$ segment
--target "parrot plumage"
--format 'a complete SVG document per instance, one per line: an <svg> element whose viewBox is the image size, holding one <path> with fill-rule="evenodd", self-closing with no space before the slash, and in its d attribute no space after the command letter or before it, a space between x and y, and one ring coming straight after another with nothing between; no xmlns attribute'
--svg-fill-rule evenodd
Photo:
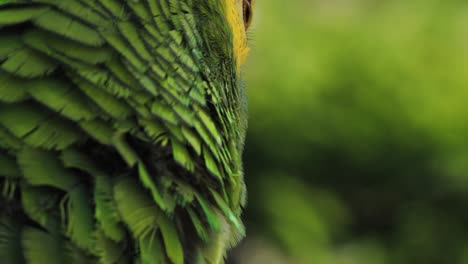
<svg viewBox="0 0 468 264"><path fill-rule="evenodd" d="M251 1L243 0L0 0L0 263L56 264L73 263L209 264L222 262L225 251L245 235L240 217L246 194L242 171L241 156L246 126L246 101L239 70L247 52L245 30L250 22Z"/></svg>

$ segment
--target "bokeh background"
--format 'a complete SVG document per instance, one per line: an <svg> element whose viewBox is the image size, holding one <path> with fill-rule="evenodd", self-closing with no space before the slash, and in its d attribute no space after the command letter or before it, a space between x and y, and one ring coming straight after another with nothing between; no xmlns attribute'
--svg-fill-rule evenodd
<svg viewBox="0 0 468 264"><path fill-rule="evenodd" d="M286 263L337 264L468 264L468 2L460 0L257 0L254 28L251 38L252 52L244 71L249 95L250 121L245 157L245 173L249 191L249 201L245 216L249 235L231 255L229 263L280 264Z"/></svg>

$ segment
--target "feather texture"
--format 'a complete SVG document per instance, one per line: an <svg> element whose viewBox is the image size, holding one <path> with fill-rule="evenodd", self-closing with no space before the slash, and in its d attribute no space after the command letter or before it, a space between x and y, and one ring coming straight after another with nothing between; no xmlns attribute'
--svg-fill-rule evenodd
<svg viewBox="0 0 468 264"><path fill-rule="evenodd" d="M242 95L233 48L233 35L225 16L225 3L217 0L149 0L127 1L103 0L9 0L0 2L0 184L3 190L0 200L0 258L10 263L162 263L217 263L231 241L237 241L245 234L240 218L244 189L240 159L245 127Z"/></svg>

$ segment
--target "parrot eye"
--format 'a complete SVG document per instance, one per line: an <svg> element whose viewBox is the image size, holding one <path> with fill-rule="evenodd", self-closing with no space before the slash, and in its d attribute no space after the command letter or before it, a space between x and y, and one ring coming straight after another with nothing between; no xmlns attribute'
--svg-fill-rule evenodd
<svg viewBox="0 0 468 264"><path fill-rule="evenodd" d="M249 27L252 21L252 0L243 0L243 14L245 29L247 30Z"/></svg>

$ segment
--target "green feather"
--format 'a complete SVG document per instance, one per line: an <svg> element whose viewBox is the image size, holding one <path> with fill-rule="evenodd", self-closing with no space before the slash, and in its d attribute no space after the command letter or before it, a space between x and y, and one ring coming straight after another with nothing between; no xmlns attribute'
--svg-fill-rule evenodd
<svg viewBox="0 0 468 264"><path fill-rule="evenodd" d="M3 26L17 24L28 21L40 15L46 11L48 10L46 8L38 7L22 7L20 8L12 8L0 10L0 28Z"/></svg>
<svg viewBox="0 0 468 264"><path fill-rule="evenodd" d="M165 203L161 196L157 186L156 186L151 178L151 177L144 165L140 162L138 165L138 171L140 179L144 186L150 190L154 201L157 203L162 210L167 210L168 208Z"/></svg>
<svg viewBox="0 0 468 264"><path fill-rule="evenodd" d="M42 147L48 149L62 149L82 139L81 133L74 128L70 123L58 117L54 116L40 108L24 103L26 104L0 105L0 123L5 127L15 136L24 140L28 144L32 146Z"/></svg>
<svg viewBox="0 0 468 264"><path fill-rule="evenodd" d="M92 100L103 110L109 115L117 119L124 119L129 116L132 112L132 110L126 102L104 91L98 87L86 81L81 80L76 83L82 91Z"/></svg>
<svg viewBox="0 0 468 264"><path fill-rule="evenodd" d="M172 263L177 264L184 264L184 256L182 246L174 222L170 220L167 216L163 215L159 215L158 220L157 220L163 239L165 248L168 256Z"/></svg>
<svg viewBox="0 0 468 264"><path fill-rule="evenodd" d="M106 28L110 26L110 21L105 18L102 13L100 14L91 8L89 5L93 6L95 8L97 8L96 4L93 5L93 3L89 1L75 0L69 0L65 1L57 0L34 0L36 1L49 4L74 17L80 18L95 27Z"/></svg>
<svg viewBox="0 0 468 264"><path fill-rule="evenodd" d="M0 147L6 149L8 149L12 151L16 151L22 147L23 143L20 139L12 134L0 125Z"/></svg>
<svg viewBox="0 0 468 264"><path fill-rule="evenodd" d="M134 238L142 238L151 233L158 225L157 221L158 215L162 213L154 204L150 196L138 185L139 184L128 177L122 177L115 182L114 191L114 195L117 205L117 207L124 222L132 232Z"/></svg>
<svg viewBox="0 0 468 264"><path fill-rule="evenodd" d="M57 66L55 62L45 56L26 48L21 49L17 50L8 57L1 65L1 69L9 73L22 77L29 78L38 77L50 74Z"/></svg>
<svg viewBox="0 0 468 264"><path fill-rule="evenodd" d="M130 8L132 9L134 13L141 21L145 23L149 23L150 22L152 18L150 13L146 5L142 4L138 1L128 1L127 3Z"/></svg>
<svg viewBox="0 0 468 264"><path fill-rule="evenodd" d="M195 88L192 88L189 94L190 98L191 99L201 105L204 106L206 105L205 93L204 90L199 90Z"/></svg>
<svg viewBox="0 0 468 264"><path fill-rule="evenodd" d="M9 56L17 50L22 48L23 44L22 45L21 37L19 34L9 33L4 33L0 35L0 60L3 60Z"/></svg>
<svg viewBox="0 0 468 264"><path fill-rule="evenodd" d="M53 153L33 148L25 147L20 152L18 155L18 162L25 178L30 184L37 186L51 186L65 191L70 190L79 183L79 177L71 171L64 168L60 161Z"/></svg>
<svg viewBox="0 0 468 264"><path fill-rule="evenodd" d="M67 233L71 239L77 246L90 252L94 252L94 242L91 235L94 229L93 209L89 199L91 193L87 189L83 184L71 190L68 194L67 213Z"/></svg>
<svg viewBox="0 0 468 264"><path fill-rule="evenodd" d="M194 122L194 114L192 110L191 112L191 109L187 107L185 107L179 104L173 104L172 107L176 114L189 126L193 126Z"/></svg>
<svg viewBox="0 0 468 264"><path fill-rule="evenodd" d="M74 121L90 120L96 117L98 109L95 105L78 90L69 84L52 79L43 79L41 80L37 80L29 85L29 93L39 102L47 106L51 109Z"/></svg>
<svg viewBox="0 0 468 264"><path fill-rule="evenodd" d="M118 32L112 32L108 31L110 32L103 32L103 36L108 43L114 48L123 56L128 60L128 62L140 72L144 72L147 67L147 66L142 60L133 50L124 39L121 39L117 33Z"/></svg>
<svg viewBox="0 0 468 264"><path fill-rule="evenodd" d="M221 224L218 218L216 211L214 211L201 195L197 194L196 196L197 200L200 205L205 216L207 221L212 229L216 231L219 231L221 227Z"/></svg>
<svg viewBox="0 0 468 264"><path fill-rule="evenodd" d="M95 216L106 236L107 236L115 241L121 241L124 237L124 229L119 223L121 219L118 213L116 205L113 196L113 184L111 178L102 171L86 156L84 154L72 149L67 149L62 152L61 157L65 167L78 169L85 172L94 177L94 182Z"/></svg>
<svg viewBox="0 0 468 264"><path fill-rule="evenodd" d="M23 253L21 250L21 223L16 219L12 219L11 217L0 215L0 258L3 263L19 263L17 264L24 263Z"/></svg>
<svg viewBox="0 0 468 264"><path fill-rule="evenodd" d="M75 73L80 77L89 82L111 94L116 96L125 98L129 96L132 92L128 88L125 82L123 82L119 79L117 79L108 71L93 67L86 68L81 68ZM76 78L74 78L74 79L76 83ZM79 84L79 80L77 83Z"/></svg>
<svg viewBox="0 0 468 264"><path fill-rule="evenodd" d="M12 103L16 102L23 101L28 98L28 89L32 82L22 79L16 78L12 76L0 71L0 101L8 103Z"/></svg>
<svg viewBox="0 0 468 264"><path fill-rule="evenodd" d="M15 158L7 154L0 151L0 176L2 176L10 178L20 178L21 176L21 172L19 168Z"/></svg>
<svg viewBox="0 0 468 264"><path fill-rule="evenodd" d="M191 129L184 127L182 127L181 131L183 135L183 136L191 146L197 154L198 155L200 156L202 147L200 139L197 136Z"/></svg>
<svg viewBox="0 0 468 264"><path fill-rule="evenodd" d="M90 256L87 252L76 246L72 243L68 241L66 241L64 245L65 256L67 263L80 264L87 264L94 263L96 262L94 258Z"/></svg>
<svg viewBox="0 0 468 264"><path fill-rule="evenodd" d="M75 150L71 149L68 149L62 152L61 157L64 164L67 168L74 168L86 172L94 177L95 184L94 188L95 216L99 223L105 235L115 241L121 241L124 237L125 231L119 223L121 219L118 213L116 205L113 196L113 183L109 176L99 169L89 158Z"/></svg>
<svg viewBox="0 0 468 264"><path fill-rule="evenodd" d="M117 1L109 0L100 0L99 2L106 11L110 13L114 16L121 20L125 20L127 18L128 14L126 11L127 8L123 2L122 3Z"/></svg>
<svg viewBox="0 0 468 264"><path fill-rule="evenodd" d="M206 228L201 221L197 214L190 208L187 209L191 220L199 237L204 241L208 242L209 236L208 237L208 232Z"/></svg>
<svg viewBox="0 0 468 264"><path fill-rule="evenodd" d="M116 1L112 0L4 0L0 6L0 172L3 194L1 203L12 209L15 218L20 215L15 211L18 206L27 221L18 221L18 226L6 229L0 224L0 257L9 248L7 260L24 258L26 263L99 263L103 264L148 263L218 263L230 241L237 241L244 233L239 217L242 183L239 147L239 90L232 47L232 33L225 17L224 5L217 1L171 0Z"/></svg>
<svg viewBox="0 0 468 264"><path fill-rule="evenodd" d="M150 53L146 48L143 42L138 33L138 28L132 23L127 22L123 22L118 24L119 31L133 48L138 56L138 57L142 59L151 60L152 57Z"/></svg>
<svg viewBox="0 0 468 264"><path fill-rule="evenodd" d="M165 127L160 124L161 123L155 120L141 119L139 121L141 126L145 129L146 133L154 140L156 141L156 140L160 141L168 131Z"/></svg>
<svg viewBox="0 0 468 264"><path fill-rule="evenodd" d="M220 168L219 170L218 164L213 157L209 150L205 149L204 148L203 155L204 159L206 167L207 167L208 171L212 173L212 175L213 175L220 180L222 180L221 173Z"/></svg>
<svg viewBox="0 0 468 264"><path fill-rule="evenodd" d="M220 145L222 139L221 139L219 131L213 121L211 117L202 109L198 107L195 107L195 110L198 116L205 127L213 138L215 139L216 143Z"/></svg>
<svg viewBox="0 0 468 264"><path fill-rule="evenodd" d="M161 242L160 242L156 232L152 232L139 240L139 245L141 257L141 264L163 264L168 263L165 256L164 249Z"/></svg>
<svg viewBox="0 0 468 264"><path fill-rule="evenodd" d="M39 187L23 186L21 189L21 204L23 209L27 216L45 229L50 232L55 232L58 228L60 224L59 213L56 206L60 203L61 196L59 192L45 187Z"/></svg>
<svg viewBox="0 0 468 264"><path fill-rule="evenodd" d="M122 241L125 235L125 231L122 225L120 224L121 218L118 212L117 206L113 195L113 186L110 178L103 175L96 177L95 190L94 189L95 204L95 214L96 218L100 224L103 231L109 238L115 241Z"/></svg>
<svg viewBox="0 0 468 264"><path fill-rule="evenodd" d="M27 263L32 264L61 264L66 263L64 254L63 249L62 240L59 238L36 228L27 227L23 229L22 236L22 246L23 250Z"/></svg>
<svg viewBox="0 0 468 264"><path fill-rule="evenodd" d="M152 104L151 109L152 113L159 116L160 117L166 122L168 122L172 124L177 125L179 121L175 113L171 108L171 107L161 102L156 102L156 101Z"/></svg>
<svg viewBox="0 0 468 264"><path fill-rule="evenodd" d="M182 145L181 143L176 140L171 140L172 149L174 160L176 161L186 169L190 172L194 171L195 167L193 159L190 154L187 150L186 146Z"/></svg>
<svg viewBox="0 0 468 264"><path fill-rule="evenodd" d="M128 97L130 94L135 95L135 90L140 90L139 83L132 74L123 63L123 62L115 57L110 61L106 63L108 69L112 76L118 80L118 82L122 84L119 89L114 90L110 90L109 92L118 96L119 97ZM147 99L152 99L150 98L147 97Z"/></svg>
<svg viewBox="0 0 468 264"><path fill-rule="evenodd" d="M65 57L70 60L74 60L91 65L94 65L100 63L104 63L110 60L112 56L112 52L110 49L103 47L95 47L83 44L43 30L31 30L26 33L24 38L27 44L33 47L40 48L39 44L42 45L42 51L51 54L56 54L58 58ZM62 2L68 2L67 0Z"/></svg>
<svg viewBox="0 0 468 264"><path fill-rule="evenodd" d="M96 250L99 260L99 264L123 264L130 263L127 256L123 250L124 250L123 246L107 238L103 231L98 230L96 233Z"/></svg>
<svg viewBox="0 0 468 264"><path fill-rule="evenodd" d="M33 20L35 24L44 29L78 42L81 43L93 46L98 46L104 43L104 41L101 37L100 34L93 29L89 27L84 25L77 20L65 15L62 13L52 9L49 9Z"/></svg>
<svg viewBox="0 0 468 264"><path fill-rule="evenodd" d="M80 122L80 127L90 136L102 144L107 145L111 145L112 143L112 137L114 132L111 126L110 126L103 121L101 120L96 119L91 121Z"/></svg>
<svg viewBox="0 0 468 264"><path fill-rule="evenodd" d="M139 158L138 156L131 147L127 143L125 139L125 134L123 133L115 133L113 136L112 140L114 145L121 156L126 162L129 167L133 167L134 166L139 162Z"/></svg>

